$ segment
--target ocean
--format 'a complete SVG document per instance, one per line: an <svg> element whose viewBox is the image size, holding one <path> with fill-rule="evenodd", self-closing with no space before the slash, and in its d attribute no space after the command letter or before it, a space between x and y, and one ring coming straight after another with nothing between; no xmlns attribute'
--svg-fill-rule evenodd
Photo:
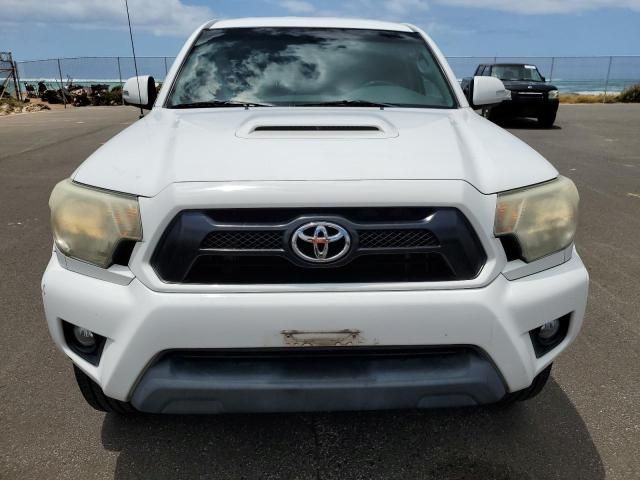
<svg viewBox="0 0 640 480"><path fill-rule="evenodd" d="M593 57L446 57L458 80L472 75L478 64L495 63L523 63L536 65L541 73L562 92L585 93L620 92L631 85L640 83L640 56L627 56ZM71 82L76 85L106 84L110 86L120 85L122 80L136 75L132 57L80 57L18 62L18 69L22 85L29 84L36 85L40 81L44 81L51 88L59 88L61 76L65 84ZM138 73L153 75L158 82L163 81L175 58L171 57L137 57Z"/></svg>
<svg viewBox="0 0 640 480"><path fill-rule="evenodd" d="M555 85L561 93L597 94L601 94L605 92L605 88L608 93L620 93L627 87L635 84L639 84L640 80L626 79L610 80L608 85L603 81L573 81L567 80L555 79L547 83ZM115 86L122 85L119 80L99 78L92 79L88 78L72 79L73 85L80 85L86 87L97 84L106 84L111 88ZM48 88L53 89L60 89L60 80L53 78L32 78L28 79L20 78L22 85L31 84L37 88L38 81L44 81Z"/></svg>

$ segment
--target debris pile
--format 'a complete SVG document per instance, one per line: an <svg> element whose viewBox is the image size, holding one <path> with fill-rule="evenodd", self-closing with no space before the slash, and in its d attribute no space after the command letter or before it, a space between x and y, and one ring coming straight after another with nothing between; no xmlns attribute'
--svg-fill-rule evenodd
<svg viewBox="0 0 640 480"><path fill-rule="evenodd" d="M105 84L94 84L87 86L70 83L61 89L49 89L45 81L38 82L37 91L35 86L31 85L26 85L27 96L31 98L40 98L41 100L50 104L60 104L65 103L76 106L87 106L122 105L122 90L121 86L115 86L111 88Z"/></svg>
<svg viewBox="0 0 640 480"><path fill-rule="evenodd" d="M12 114L19 113L35 112L45 110L50 110L50 107L48 105L40 103L31 103L27 100L23 102L12 98L4 98L0 100L0 116Z"/></svg>

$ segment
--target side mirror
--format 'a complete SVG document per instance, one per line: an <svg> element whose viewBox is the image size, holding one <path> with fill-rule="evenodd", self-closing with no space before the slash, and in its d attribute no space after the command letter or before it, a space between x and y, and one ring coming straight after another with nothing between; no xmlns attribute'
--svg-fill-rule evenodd
<svg viewBox="0 0 640 480"><path fill-rule="evenodd" d="M502 81L496 77L480 76L475 76L470 83L468 99L471 106L475 109L479 108L485 105L496 104L511 98L511 92L507 90Z"/></svg>
<svg viewBox="0 0 640 480"><path fill-rule="evenodd" d="M139 76L130 78L124 83L122 93L125 104L140 107L149 110L152 108L157 96L157 92L154 78L151 76Z"/></svg>

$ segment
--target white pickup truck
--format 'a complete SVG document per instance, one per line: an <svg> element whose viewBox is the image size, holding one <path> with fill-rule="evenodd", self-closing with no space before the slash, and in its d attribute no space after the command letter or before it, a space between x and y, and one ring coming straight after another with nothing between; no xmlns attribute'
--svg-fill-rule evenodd
<svg viewBox="0 0 640 480"><path fill-rule="evenodd" d="M443 55L424 32L412 25L360 20L305 18L262 18L207 22L188 39L156 96L155 81L146 75L128 80L124 88L125 101L151 111L97 150L71 176L57 185L50 198L54 251L41 283L46 315L53 340L71 360L83 395L94 408L113 412L192 413L357 410L507 403L535 396L547 381L553 360L575 339L583 323L589 277L574 247L578 201L575 185L522 141L478 115L470 108L501 102L507 93L499 78L474 77L468 103Z"/></svg>

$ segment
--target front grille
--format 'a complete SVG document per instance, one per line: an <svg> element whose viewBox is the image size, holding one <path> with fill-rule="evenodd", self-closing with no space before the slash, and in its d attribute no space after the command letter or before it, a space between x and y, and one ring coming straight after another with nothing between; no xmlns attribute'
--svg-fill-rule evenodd
<svg viewBox="0 0 640 480"><path fill-rule="evenodd" d="M486 255L474 231L462 213L454 208L405 207L399 208L260 209L191 210L180 212L169 226L155 250L151 263L158 276L165 282L176 283L232 285L263 284L368 283L455 281L476 278L486 260ZM314 263L301 257L292 245L294 233L302 226L314 222L329 222L343 227L350 237L349 253L335 262ZM310 243L303 244L303 253L315 252Z"/></svg>
<svg viewBox="0 0 640 480"><path fill-rule="evenodd" d="M274 231L215 231L208 234L202 242L202 249L221 250L273 250L282 249L283 236L282 232Z"/></svg>
<svg viewBox="0 0 640 480"><path fill-rule="evenodd" d="M208 284L214 277L216 283L244 285L251 284L298 284L321 283L382 283L456 280L455 275L439 254L408 253L404 254L388 254L360 256L347 264L329 268L316 268L312 269L299 266L280 256L222 255L200 256L191 267L183 283Z"/></svg>
<svg viewBox="0 0 640 480"><path fill-rule="evenodd" d="M541 92L537 92L519 91L521 92L513 91L512 94L512 99L517 100L523 102L540 102L546 100L546 95Z"/></svg>
<svg viewBox="0 0 640 480"><path fill-rule="evenodd" d="M440 244L434 234L429 230L422 229L418 230L402 229L391 229L389 230L368 230L358 232L358 236L360 248L376 249L379 248L400 248L423 247L433 247Z"/></svg>
<svg viewBox="0 0 640 480"><path fill-rule="evenodd" d="M225 230L210 232L202 242L201 248L207 250L284 250L283 243L285 239L285 232L279 231L262 231ZM358 232L358 239L360 248L375 249L409 248L414 247L430 247L437 246L439 242L433 233L428 230L390 229L388 230L366 230Z"/></svg>

